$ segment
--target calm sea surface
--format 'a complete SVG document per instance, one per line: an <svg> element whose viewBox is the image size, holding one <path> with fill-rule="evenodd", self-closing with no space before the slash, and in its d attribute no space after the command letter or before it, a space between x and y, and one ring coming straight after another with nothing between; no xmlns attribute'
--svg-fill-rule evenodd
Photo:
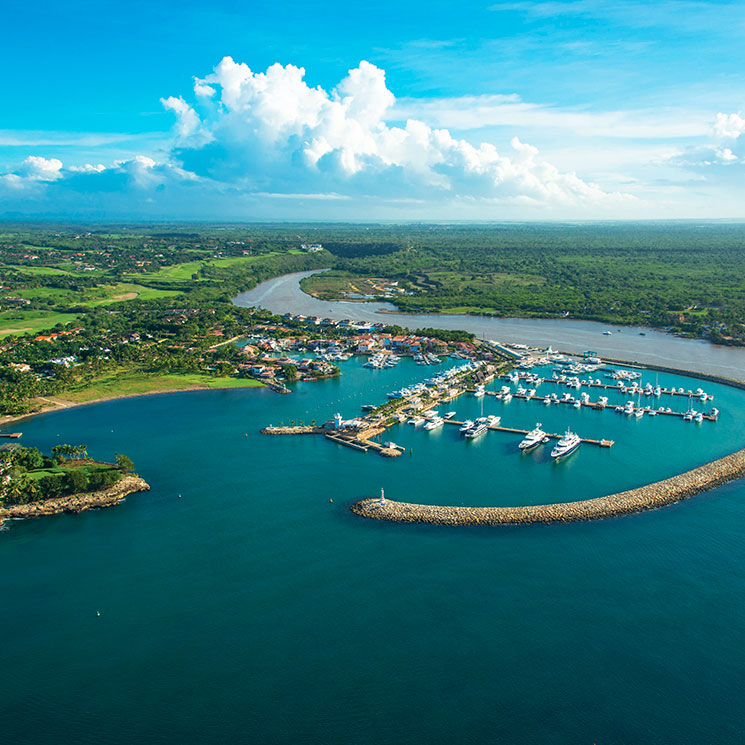
<svg viewBox="0 0 745 745"><path fill-rule="evenodd" d="M371 371L352 359L339 380L299 385L290 397L257 390L196 392L123 400L35 417L21 424L24 442L47 450L59 442L87 443L95 458L126 452L153 488L111 510L13 523L0 536L0 705L3 743L315 743L380 745L387 743L477 743L589 745L742 743L745 739L745 482L735 483L663 510L617 520L575 525L460 529L370 522L349 514L348 503L381 489L393 499L464 504L515 504L595 496L667 476L745 445L745 393L702 382L722 412L719 422L697 425L666 417L635 420L613 413L462 397L452 405L460 417L496 413L506 425L560 430L569 425L583 436L616 439L610 451L586 445L562 464L550 463L545 447L523 457L515 450L519 436L491 432L477 442L464 442L452 427L428 434L405 424L389 432L408 452L394 461L352 451L313 437L268 437L257 434L265 424L355 415L360 406L436 371L404 359L395 370ZM693 360L702 347L660 335ZM697 388L697 381L660 374L659 383ZM743 360L734 349L714 365ZM684 409L688 401L662 398L659 403Z"/></svg>

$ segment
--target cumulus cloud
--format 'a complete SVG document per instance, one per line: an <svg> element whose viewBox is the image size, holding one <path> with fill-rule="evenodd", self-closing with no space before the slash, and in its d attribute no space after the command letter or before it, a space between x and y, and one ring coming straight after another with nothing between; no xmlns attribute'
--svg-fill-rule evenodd
<svg viewBox="0 0 745 745"><path fill-rule="evenodd" d="M18 171L18 175L34 181L53 181L62 177L62 163L59 159L55 158L48 159L40 156L28 156L22 163Z"/></svg>
<svg viewBox="0 0 745 745"><path fill-rule="evenodd" d="M175 116L174 137L170 150L157 159L142 155L106 166L89 164L65 169L60 161L32 156L4 178L14 186L32 181L66 184L80 192L148 191L161 201L181 189L199 187L206 210L216 197L242 203L247 198L297 198L347 202L354 198L360 204L391 202L425 204L481 203L487 209L494 204L527 204L543 207L589 211L631 203L635 198L618 192L609 193L572 172L562 171L542 158L538 149L514 136L505 150L487 142L475 144L413 117L397 122L394 94L387 87L384 71L364 60L329 91L307 84L303 67L275 64L259 73L227 56L206 77L194 79L194 101L171 95L160 100L164 108Z"/></svg>
<svg viewBox="0 0 745 745"><path fill-rule="evenodd" d="M687 149L673 156L671 160L673 164L701 171L719 171L723 168L745 165L745 117L738 113L720 113L716 115L712 128L710 142L704 145Z"/></svg>
<svg viewBox="0 0 745 745"><path fill-rule="evenodd" d="M571 173L563 173L542 159L537 150L515 138L504 153L488 142L475 145L453 136L448 129L435 128L413 117L400 127L388 123L396 99L387 86L383 70L363 60L331 92L306 84L304 68L274 64L264 72L256 72L226 56L209 76L195 81L196 109L205 95L210 101L200 114L182 99L166 98L162 103L177 114L180 141L174 153L185 169L219 182L237 183L266 192L310 192L314 187L323 192L373 196L415 196L423 198L492 198L522 196L534 201L555 204L594 204L625 199L623 195L611 194Z"/></svg>

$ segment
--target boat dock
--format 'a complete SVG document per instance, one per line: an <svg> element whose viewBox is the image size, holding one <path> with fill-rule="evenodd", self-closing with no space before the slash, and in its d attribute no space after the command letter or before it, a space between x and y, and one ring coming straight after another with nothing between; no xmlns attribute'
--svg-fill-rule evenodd
<svg viewBox="0 0 745 745"><path fill-rule="evenodd" d="M13 433L1 434L0 433L0 438L19 439L22 435L22 433L18 432Z"/></svg>
<svg viewBox="0 0 745 745"><path fill-rule="evenodd" d="M573 406L580 399L572 398L567 400L561 399L552 399L548 396L540 396L536 395L530 396L526 394L511 392L512 399L540 402L545 405L546 398L559 404ZM602 404L598 402L586 401L581 401L581 408L588 408L598 410L610 410L615 411L616 404ZM671 416L681 418L685 417L686 412L669 411L657 409L653 409L649 408L655 412L655 415ZM502 399L498 391L486 391L486 395L497 397L497 401ZM716 421L716 417L709 414L702 414L703 420Z"/></svg>
<svg viewBox="0 0 745 745"><path fill-rule="evenodd" d="M531 430L525 429L506 427L499 425L488 425L488 429L495 431L505 432L513 434L527 435ZM610 448L615 444L615 440L601 439L581 438L581 442L603 447ZM549 438L559 440L563 435L555 433L545 433ZM464 422L451 419L444 423L462 426Z"/></svg>
<svg viewBox="0 0 745 745"><path fill-rule="evenodd" d="M595 388L606 390L613 390L620 393L638 395L639 392L646 394L646 386L637 385L635 388L631 385L627 385L623 388L617 384L613 384L579 379L580 387ZM695 392L689 390L685 391L676 389L669 389L660 387L660 391L661 395L669 395L682 397L686 398L690 397L698 399L699 395ZM572 386L568 379L538 377L535 381L534 385L546 383L551 383L572 388L576 388L576 386ZM527 384L527 381L521 376L520 381ZM568 377L579 377L577 376L565 376Z"/></svg>

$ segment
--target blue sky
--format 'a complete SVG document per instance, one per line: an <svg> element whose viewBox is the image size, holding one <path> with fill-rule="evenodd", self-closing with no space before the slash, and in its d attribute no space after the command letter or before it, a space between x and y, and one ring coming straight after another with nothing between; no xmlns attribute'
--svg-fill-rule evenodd
<svg viewBox="0 0 745 745"><path fill-rule="evenodd" d="M738 2L562 0L380 2L365 4L294 2L133 2L111 5L73 0L66 3L15 4L4 12L2 117L0 121L0 215L113 219L408 219L745 218L745 4Z"/></svg>

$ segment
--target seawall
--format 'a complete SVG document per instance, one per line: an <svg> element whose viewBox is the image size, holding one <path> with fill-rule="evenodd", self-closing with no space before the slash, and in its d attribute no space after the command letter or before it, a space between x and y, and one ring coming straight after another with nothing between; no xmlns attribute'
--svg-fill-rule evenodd
<svg viewBox="0 0 745 745"><path fill-rule="evenodd" d="M580 501L538 505L507 507L467 507L412 504L387 500L382 505L378 499L366 499L353 504L351 509L355 514L372 519L445 525L493 525L580 522L622 516L663 507L745 476L745 448L702 466L670 478L634 489L602 497Z"/></svg>

